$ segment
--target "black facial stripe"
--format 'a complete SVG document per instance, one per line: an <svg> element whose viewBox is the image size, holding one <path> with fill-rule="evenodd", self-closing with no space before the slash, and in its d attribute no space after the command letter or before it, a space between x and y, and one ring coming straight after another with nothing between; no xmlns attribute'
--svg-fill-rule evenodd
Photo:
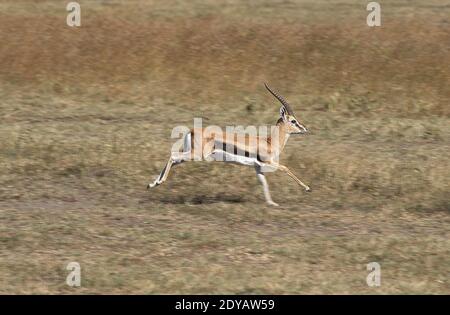
<svg viewBox="0 0 450 315"><path fill-rule="evenodd" d="M296 122L296 124L295 124L298 128L302 130L307 129L302 125L300 125L300 124Z"/></svg>

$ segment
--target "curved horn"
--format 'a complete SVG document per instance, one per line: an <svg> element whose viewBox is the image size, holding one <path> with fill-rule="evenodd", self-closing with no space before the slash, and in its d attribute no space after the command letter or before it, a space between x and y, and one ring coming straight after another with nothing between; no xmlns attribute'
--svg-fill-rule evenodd
<svg viewBox="0 0 450 315"><path fill-rule="evenodd" d="M272 91L269 86L265 83L264 84L266 88L276 99L280 101L280 102L286 109L289 114L293 114L292 108L290 106L284 98L276 93L277 92Z"/></svg>

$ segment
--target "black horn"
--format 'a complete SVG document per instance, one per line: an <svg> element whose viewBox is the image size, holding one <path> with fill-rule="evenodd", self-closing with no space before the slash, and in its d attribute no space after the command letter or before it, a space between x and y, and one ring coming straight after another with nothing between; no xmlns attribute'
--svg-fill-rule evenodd
<svg viewBox="0 0 450 315"><path fill-rule="evenodd" d="M281 96L279 95L275 92L271 90L269 86L265 83L264 84L265 86L268 91L278 100L279 100L281 104L285 107L288 113L292 115L293 114L293 110L292 109L285 99Z"/></svg>

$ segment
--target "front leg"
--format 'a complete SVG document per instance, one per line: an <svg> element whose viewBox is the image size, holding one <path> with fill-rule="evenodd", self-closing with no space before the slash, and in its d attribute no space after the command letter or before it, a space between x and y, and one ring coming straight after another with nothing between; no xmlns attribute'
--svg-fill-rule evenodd
<svg viewBox="0 0 450 315"><path fill-rule="evenodd" d="M256 171L258 179L261 183L263 186L264 195L267 203L272 206L279 206L278 204L273 201L270 194L269 187L264 174L259 166L256 166Z"/></svg>
<svg viewBox="0 0 450 315"><path fill-rule="evenodd" d="M305 188L306 191L310 193L311 189L308 185L305 184L292 173L289 168L283 165L279 164L271 164L276 168L285 172L292 178L300 185Z"/></svg>

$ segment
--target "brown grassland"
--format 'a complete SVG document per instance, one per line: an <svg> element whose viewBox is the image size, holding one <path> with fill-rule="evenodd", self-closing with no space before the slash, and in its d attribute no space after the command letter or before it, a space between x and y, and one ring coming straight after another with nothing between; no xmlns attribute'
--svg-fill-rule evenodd
<svg viewBox="0 0 450 315"><path fill-rule="evenodd" d="M382 27L367 27L365 1L263 0L259 1L217 0L141 0L81 1L81 28L67 27L65 3L54 0L2 0L0 10L0 293L101 293L140 293L341 294L450 293L450 164L450 1L382 1ZM281 160L314 190L308 195L283 173L267 175L274 200L282 206L275 208L266 206L260 186L252 168L218 163L187 163L175 167L166 184L147 192L146 186L163 168L174 140L170 138L172 128L178 125L192 126L194 117L204 117L204 123L218 125L269 125L277 122L279 105L265 90L262 82L267 82L290 102L303 123L312 131L308 136L291 136ZM66 264L72 261L80 262L83 281L78 289L66 286ZM381 263L381 287L366 286L366 264L373 261Z"/></svg>

